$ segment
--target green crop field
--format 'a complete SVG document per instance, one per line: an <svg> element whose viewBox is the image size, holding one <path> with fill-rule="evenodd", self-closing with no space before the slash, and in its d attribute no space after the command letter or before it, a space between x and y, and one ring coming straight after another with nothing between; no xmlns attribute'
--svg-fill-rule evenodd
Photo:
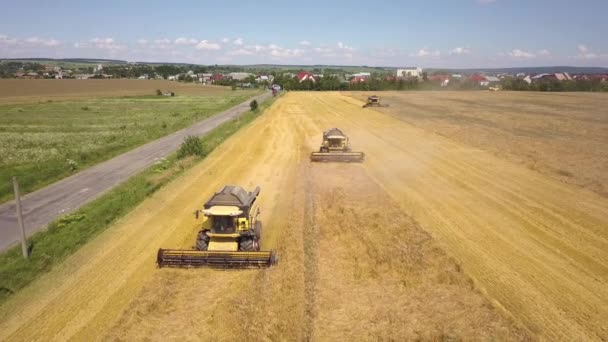
<svg viewBox="0 0 608 342"><path fill-rule="evenodd" d="M86 167L107 159L149 141L153 140L190 125L211 115L231 107L258 93L258 91L231 91L227 90L196 96L178 96L174 97L148 96L104 98L95 98L84 100L55 102L51 101L27 104L0 105L0 203L12 198L10 179L12 175L18 175L23 193L32 191Z"/></svg>

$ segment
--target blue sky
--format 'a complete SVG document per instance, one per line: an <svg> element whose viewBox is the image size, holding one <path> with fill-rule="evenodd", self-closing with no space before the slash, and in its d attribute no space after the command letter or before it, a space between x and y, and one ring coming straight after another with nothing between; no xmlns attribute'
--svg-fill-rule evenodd
<svg viewBox="0 0 608 342"><path fill-rule="evenodd" d="M0 58L29 57L66 57L111 58L139 61L182 62L204 64L242 64L263 63L286 64L329 64L394 66L417 65L425 67L495 67L557 65L608 66L608 0L500 0L336 1L324 0L293 1L285 0L244 1L226 0L204 1L10 1L2 0L0 27Z"/></svg>

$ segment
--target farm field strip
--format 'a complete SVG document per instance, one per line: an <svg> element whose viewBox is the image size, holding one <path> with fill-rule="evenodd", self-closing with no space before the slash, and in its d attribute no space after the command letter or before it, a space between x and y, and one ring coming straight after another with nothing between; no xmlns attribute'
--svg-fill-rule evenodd
<svg viewBox="0 0 608 342"><path fill-rule="evenodd" d="M331 105L345 98L329 92L320 97L292 92L277 101L268 112L230 138L203 161L161 190L58 267L0 307L0 340L61 339L115 339L132 340L153 339L240 340L253 338L276 340L326 339L339 338L401 339L454 337L465 339L474 337L527 339L527 333L502 316L472 285L460 268L413 219L403 213L398 200L392 199L374 179L366 164L329 165L308 163L309 152L317 147L322 130L332 126L351 125L349 120L323 109L326 96ZM212 193L224 184L239 184L249 189L260 184L263 228L263 249L277 249L280 258L279 265L267 270L232 271L156 269L154 261L157 247L191 248L198 226L192 214ZM367 152L374 149L354 137L354 144ZM386 241L397 230L404 235L391 242ZM349 105L338 110L346 116L351 111Z"/></svg>
<svg viewBox="0 0 608 342"><path fill-rule="evenodd" d="M439 92L381 92L381 99L391 107L378 109L420 128L442 135L457 142L480 149L547 175L562 182L577 185L608 197L608 129L608 95L600 93L550 93L528 92L457 92L443 91ZM367 94L357 93L345 93L363 102Z"/></svg>
<svg viewBox="0 0 608 342"><path fill-rule="evenodd" d="M526 168L500 159L480 150L459 144L427 131L402 123L395 118L359 108L361 101L328 96L308 94L304 101L315 105L311 111L324 111L329 117L340 121L340 125L349 132L355 148L364 148L368 157L365 166L371 176L411 215L439 240L449 253L455 256L483 290L501 307L539 336L552 340L597 340L608 336L605 323L608 319L608 292L608 200L592 192L554 180Z"/></svg>
<svg viewBox="0 0 608 342"><path fill-rule="evenodd" d="M226 87L212 86L201 86L200 84L177 82L162 80L104 79L106 80L92 79L79 80L75 79L55 80L43 80L0 79L0 105L35 103L51 101L57 101L74 100L107 97L139 96L154 95L157 89L163 91L172 91L179 95L197 96L214 95L220 95L230 90Z"/></svg>

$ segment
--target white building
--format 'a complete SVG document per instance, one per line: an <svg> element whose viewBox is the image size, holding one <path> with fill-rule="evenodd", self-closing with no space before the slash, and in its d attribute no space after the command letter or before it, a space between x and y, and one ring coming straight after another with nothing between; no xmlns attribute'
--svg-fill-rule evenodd
<svg viewBox="0 0 608 342"><path fill-rule="evenodd" d="M370 77L371 75L371 73L369 72L360 72L358 73L352 74L351 77Z"/></svg>
<svg viewBox="0 0 608 342"><path fill-rule="evenodd" d="M405 67L407 68L397 69L396 74L397 77L414 77L421 78L423 70L419 67Z"/></svg>
<svg viewBox="0 0 608 342"><path fill-rule="evenodd" d="M271 75L260 75L256 78L256 82L269 82L269 83L273 81L274 77Z"/></svg>
<svg viewBox="0 0 608 342"><path fill-rule="evenodd" d="M234 72L227 74L227 76L232 79L241 81L251 76L256 76L252 74L244 72Z"/></svg>

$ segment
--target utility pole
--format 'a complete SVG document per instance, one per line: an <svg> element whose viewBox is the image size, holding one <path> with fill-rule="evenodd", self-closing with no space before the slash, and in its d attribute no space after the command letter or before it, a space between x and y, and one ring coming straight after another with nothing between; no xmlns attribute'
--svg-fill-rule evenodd
<svg viewBox="0 0 608 342"><path fill-rule="evenodd" d="M14 175L12 179L13 181L13 185L15 198L16 208L16 212L21 234L21 241L23 257L28 260L29 256L29 253L24 226L22 211L19 191L19 187L17 179Z"/></svg>

